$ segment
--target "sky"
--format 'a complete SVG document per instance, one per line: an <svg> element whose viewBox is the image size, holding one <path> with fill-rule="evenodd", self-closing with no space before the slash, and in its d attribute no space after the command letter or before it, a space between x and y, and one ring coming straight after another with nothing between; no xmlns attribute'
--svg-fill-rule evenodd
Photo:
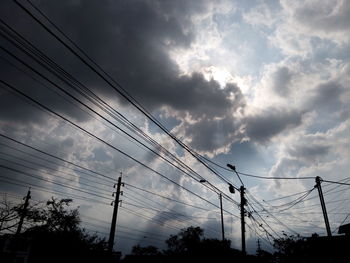
<svg viewBox="0 0 350 263"><path fill-rule="evenodd" d="M248 251L254 254L258 238L262 240L263 249L271 250L269 239L287 234L306 236L326 233L314 178L319 175L323 180L347 182L350 152L350 63L350 3L344 0L272 1L143 0L121 1L18 1L24 8L10 0L0 2L1 27L0 74L0 141L0 192L23 197L31 185L33 200L44 200L53 196L57 198L72 197L81 214L82 222L88 231L107 237L112 213L113 186L119 175L123 173L122 205L119 209L115 249L128 253L133 244L162 246L159 241L189 225L202 226L208 237L221 238L218 194L210 188L210 183L238 203L223 198L225 234L235 248L240 249L239 193L231 194L228 190L228 181L238 187L242 184L236 174L224 168L229 163L235 165L238 172L257 176L295 178L289 180L253 178L240 174L247 191L247 243ZM349 186L322 182L332 232L336 233L340 223L349 223ZM205 162L222 177L213 173L153 123L138 109L116 91L116 87L122 89L147 112L151 114L172 134L194 152L206 158ZM81 84L121 114L119 118L103 110L87 96L73 88ZM26 52L20 49L29 43L34 46L63 70L57 74L36 61L40 55L32 49ZM175 167L165 149L191 168L194 179ZM136 126L163 147L155 146L134 131ZM28 14L25 8L62 40L64 45ZM63 159L101 174L99 175L62 161ZM154 193L193 205L187 206L169 199L159 197ZM13 139L42 151L27 147L7 138ZM124 126L126 118L135 128ZM68 73L75 81L63 79ZM29 96L32 100L16 92L13 88ZM79 54L90 67L74 54ZM87 129L89 135L76 126ZM201 184L198 178L203 178L207 181ZM193 195L179 185L197 194ZM17 37L18 42L10 42Z"/></svg>

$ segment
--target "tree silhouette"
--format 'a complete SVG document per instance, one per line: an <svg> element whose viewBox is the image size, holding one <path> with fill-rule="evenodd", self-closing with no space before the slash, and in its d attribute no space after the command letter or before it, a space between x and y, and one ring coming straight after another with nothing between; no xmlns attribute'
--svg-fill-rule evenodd
<svg viewBox="0 0 350 263"><path fill-rule="evenodd" d="M2 233L6 231L12 232L15 227L17 226L19 217L18 210L19 206L15 206L8 201L6 197L5 197L1 200L0 205L0 233Z"/></svg>
<svg viewBox="0 0 350 263"><path fill-rule="evenodd" d="M182 229L179 234L175 235L171 235L169 239L165 241L168 247L168 251L172 253L180 253L191 252L198 248L198 246L203 236L203 232L205 231L199 227L195 227L191 226L186 229Z"/></svg>
<svg viewBox="0 0 350 263"><path fill-rule="evenodd" d="M133 246L131 254L133 255L140 256L156 256L161 254L161 253L158 248L154 246L150 246L142 247L139 245Z"/></svg>
<svg viewBox="0 0 350 263"><path fill-rule="evenodd" d="M11 249L14 253L19 250L19 245L26 244L29 248L28 263L54 262L102 262L111 262L107 251L107 244L105 240L100 238L96 235L91 235L85 232L79 225L80 221L78 208L70 209L69 206L72 202L71 198L58 200L53 198L37 207L33 207L27 211L25 222L31 222L35 225L28 228L18 236L13 237L9 236L7 237L13 240ZM14 262L10 257L9 260L3 262Z"/></svg>
<svg viewBox="0 0 350 263"><path fill-rule="evenodd" d="M13 233L15 232L19 222L19 220L23 212L23 208L24 204L15 204L11 202L5 196L1 199L0 204L0 233L2 234L9 233ZM33 221L27 219L25 223L25 228L28 228L36 224L34 223L36 222L31 222ZM27 213L30 213L34 209L36 208L38 204L34 204L27 207Z"/></svg>
<svg viewBox="0 0 350 263"><path fill-rule="evenodd" d="M41 228L47 231L76 231L79 227L80 222L78 208L71 210L68 209L68 207L73 200L71 199L64 199L58 200L54 198L46 202L46 205L39 207L31 209L27 214L27 220L30 220L39 224L34 228Z"/></svg>
<svg viewBox="0 0 350 263"><path fill-rule="evenodd" d="M212 239L204 238L204 231L199 227L195 227L191 226L186 229L182 229L177 235L171 235L170 237L166 242L168 250L164 252L168 255L168 262L218 262L218 261L222 262L234 259L238 262L242 258L241 253L237 250L230 248L230 240L224 240Z"/></svg>

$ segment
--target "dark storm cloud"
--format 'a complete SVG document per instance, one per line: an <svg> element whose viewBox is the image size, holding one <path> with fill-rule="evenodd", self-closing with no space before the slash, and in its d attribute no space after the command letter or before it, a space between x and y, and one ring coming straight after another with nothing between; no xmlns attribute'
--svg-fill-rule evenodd
<svg viewBox="0 0 350 263"><path fill-rule="evenodd" d="M93 1L73 2L67 1L56 6L52 3L45 3L44 10L51 17L74 39L104 66L124 77L130 89L139 89L143 91L143 80L164 75L160 70L169 70L172 66L169 59L161 48L163 42L169 38L169 45L176 45L185 46L190 43L191 37L184 34L178 22L171 17L167 18L155 5L142 1L137 1L127 5L123 0L119 3L111 2L103 4L99 1ZM21 11L9 2L2 4L6 21L33 42L39 45L39 47L79 78L85 80L89 86L98 84L97 80L85 76L92 75L84 71L84 67L65 51L46 34ZM40 94L41 99L50 106L71 115L77 112L75 108L68 105L60 108L61 102L56 94L47 92L44 87L39 88L38 83L28 83L28 78L1 60L2 77L10 80L14 84L21 87L25 86L31 93ZM6 93L3 97L2 110L4 118L12 119L19 118L28 121L34 121L29 117L33 111L25 104L19 103ZM152 97L148 90L140 94L140 98ZM15 19L7 14L15 13L22 19ZM12 49L18 56L18 50ZM137 82L129 81L137 78ZM83 114L76 119L82 119ZM40 112L35 114L40 117Z"/></svg>
<svg viewBox="0 0 350 263"><path fill-rule="evenodd" d="M294 18L299 22L310 28L317 29L326 32L331 32L347 30L349 29L350 18L348 14L349 14L350 10L350 3L347 1L341 1L340 5L330 2L326 1L322 4L315 2L310 4L305 4L296 9L294 13Z"/></svg>
<svg viewBox="0 0 350 263"><path fill-rule="evenodd" d="M202 75L197 73L190 76L182 77L172 84L173 88L171 89L172 93L167 95L168 104L173 108L180 111L186 111L194 118L199 118L203 116L210 117L221 117L225 115L226 111L240 105L234 105L229 98L230 94L240 93L239 88L233 85L228 85L223 89L220 88L219 83L213 80L207 82Z"/></svg>
<svg viewBox="0 0 350 263"><path fill-rule="evenodd" d="M273 80L272 85L273 90L279 95L283 97L283 96L287 96L289 93L289 85L293 75L289 68L285 66L282 66L275 71L272 76Z"/></svg>
<svg viewBox="0 0 350 263"><path fill-rule="evenodd" d="M300 124L301 116L298 112L273 109L239 121L234 116L238 113L244 117L245 100L239 88L233 84L228 84L223 88L214 80L206 80L201 73L193 73L187 76L181 75L178 66L169 55L169 50L190 48L196 36L192 20L193 15L204 14L208 9L207 1L144 1L79 1L37 2L38 6L84 50L122 84L124 88L145 106L149 110L155 112L162 107L172 111L171 115L183 120L183 133L191 142L191 146L202 151L211 151L224 147L233 142L233 138L242 124L246 126L246 131L251 140L265 141L290 127ZM123 99L118 98L117 94L51 37L50 37L23 12L11 2L6 2L3 11L5 20L76 77L89 87L105 98L117 100L127 105ZM49 106L81 122L87 121L91 118L85 113L47 89L17 72L2 61L3 75L18 86ZM46 122L46 116L6 94L3 98L1 119L8 121L20 120L24 122ZM291 77L289 69L281 68L275 75L275 87L282 94L288 94L288 83ZM192 122L187 123L188 116Z"/></svg>
<svg viewBox="0 0 350 263"><path fill-rule="evenodd" d="M314 91L311 98L309 103L310 107L310 110L315 109L321 110L325 110L328 112L334 112L340 109L343 105L341 98L344 93L346 90L341 84L336 81L328 81L330 82L323 83L317 86Z"/></svg>
<svg viewBox="0 0 350 263"><path fill-rule="evenodd" d="M246 134L251 140L256 141L263 143L268 142L271 138L288 129L296 127L302 123L302 118L303 114L301 112L294 110L289 110L277 108L270 108L260 113L246 118L245 130Z"/></svg>
<svg viewBox="0 0 350 263"><path fill-rule="evenodd" d="M200 151L206 152L211 152L222 147L230 144L233 142L233 138L239 127L238 121L235 119L234 115L238 112L243 113L246 103L239 87L233 84L228 84L222 89L219 87L218 83L214 81L210 81L207 86L200 86L201 88L192 89L192 97L187 98L184 100L195 100L198 98L203 99L193 109L189 110L187 108L188 113L193 119L195 123L186 123L182 126L182 130L185 134L191 140L190 145ZM192 76L192 77L203 78L200 76Z"/></svg>
<svg viewBox="0 0 350 263"><path fill-rule="evenodd" d="M235 127L234 118L226 118L222 120L216 120L205 118L194 124L188 125L185 128L186 136L191 138L191 146L198 150L211 152L214 150L231 143L230 140L233 134L237 127Z"/></svg>
<svg viewBox="0 0 350 263"><path fill-rule="evenodd" d="M188 126L187 134L193 138L193 146L203 149L211 150L221 146L227 142L228 136L223 136L224 140L220 141L214 138L221 137L222 133L232 134L228 130L234 128L232 115L239 107L243 107L243 95L237 86L230 84L222 89L215 80L206 81L201 73L194 73L189 76L181 76L177 64L169 57L169 50L175 47L184 49L190 47L195 35L192 26L191 16L207 11L205 1L168 1L122 1L110 2L92 1L62 2L58 3L52 2L39 2L39 7L104 68L109 72L133 95L148 109L152 111L164 106L176 112L179 117L189 116L197 122L197 127ZM46 35L22 12L12 4L10 9L15 10L22 19L16 20L7 17L10 23L66 68L75 76L89 87L94 87L101 96L117 99L116 93L112 89L106 88L104 83L91 75L76 59ZM16 84L22 87L24 82L40 101L44 101L48 105L75 118L80 121L85 121L89 119L87 115L47 90L34 82L27 84L27 77L20 76ZM3 115L3 119L12 120L17 118L23 121L32 121L33 112L29 106L24 106L8 96L2 106L3 112L11 112ZM1 66L12 74L6 73L11 81L19 73L12 69L5 65ZM210 126L210 132L197 137L195 133L196 127L204 129ZM37 119L45 120L45 116L35 111ZM201 146L208 138L214 137L207 146ZM223 121L213 120L217 118ZM126 103L123 99L119 101Z"/></svg>
<svg viewBox="0 0 350 263"><path fill-rule="evenodd" d="M32 71L3 52L0 55L0 78L10 85L23 92L46 106L71 117L75 120L85 121L90 117L71 101L63 98L63 93L38 76ZM41 123L48 120L47 112L34 103L13 91L5 85L1 84L0 109L0 120L17 122L17 125L21 124L36 123ZM34 61L25 56L20 52L4 40L2 44L14 54L35 69L40 71L44 75L55 82L61 88L65 89L65 85L46 71L41 69ZM74 94L82 101L87 102L80 95Z"/></svg>
<svg viewBox="0 0 350 263"><path fill-rule="evenodd" d="M174 4L169 1L127 1L105 2L102 5L100 1L83 1L76 5L63 4L56 6L46 6L47 12L54 17L58 24L68 32L82 47L117 79L125 88L149 109L153 110L164 104L168 104L184 95L179 91L170 91L172 87L176 88L183 83L178 83L178 67L170 58L168 54L169 49L176 46L183 48L189 47L194 37L190 27L191 23L189 14L198 10L203 10L205 2L192 6L185 1ZM113 91L106 88L105 92L109 95Z"/></svg>
<svg viewBox="0 0 350 263"><path fill-rule="evenodd" d="M176 110L189 112L196 116L204 114L211 115L222 114L230 104L226 97L226 90L221 91L218 84L214 81L206 81L201 74L180 77L178 67L171 59L168 54L169 49L174 47L189 48L194 36L191 26L191 15L206 11L206 5L205 1L177 1L175 5L172 1L118 1L114 2L88 1L74 2L68 1L57 4L52 2L42 2L38 6L61 27L64 31L105 68L132 94L149 109L153 110L163 106L169 106ZM16 20L7 17L8 23L16 25L14 27L29 38L52 57L58 61L74 75L90 86L98 86L101 95L116 97L113 89L102 89L102 82L94 78L90 77L86 69L71 56L60 52L66 52L46 35L22 12L12 5L6 9L17 12L22 19ZM67 105L60 107L61 103L54 103L58 100L56 94L46 92L31 84L31 89L41 94L45 102L62 111L74 113L75 109ZM12 100L8 97L8 104L3 104L4 110L14 113L9 118L15 117ZM1 66L12 74L6 73L11 80L20 74L5 64ZM84 121L87 116L81 114L75 118L80 118ZM26 108L25 117L29 114L30 110ZM16 83L23 86L23 82Z"/></svg>
<svg viewBox="0 0 350 263"><path fill-rule="evenodd" d="M289 148L288 151L289 154L294 157L299 158L302 160L309 160L307 161L318 159L316 158L322 157L328 154L331 148L329 145L315 144L309 143L308 146L305 141L304 144L300 145L296 145Z"/></svg>

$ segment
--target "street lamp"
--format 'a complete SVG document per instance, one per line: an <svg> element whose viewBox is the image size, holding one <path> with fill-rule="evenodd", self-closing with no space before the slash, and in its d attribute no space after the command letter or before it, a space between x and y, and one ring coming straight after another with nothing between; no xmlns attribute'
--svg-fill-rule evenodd
<svg viewBox="0 0 350 263"><path fill-rule="evenodd" d="M224 228L223 213L222 200L222 195L220 191L219 195L220 205L221 216L221 220L222 236L222 241L226 240L225 239ZM198 182L202 183L206 183L207 181L204 179L202 179Z"/></svg>
<svg viewBox="0 0 350 263"><path fill-rule="evenodd" d="M237 176L239 179L242 185L243 187L244 185L244 184L239 175L237 171L236 172L236 167L234 165L228 164L227 163L227 167L228 167L234 171L237 175Z"/></svg>
<svg viewBox="0 0 350 263"><path fill-rule="evenodd" d="M239 179L242 185L241 185L240 189L241 205L240 203L241 221L241 232L242 248L242 252L245 256L246 252L245 235L245 210L244 206L246 205L246 200L244 196L244 190L245 192L244 184L239 175L234 165L228 164L227 163L227 167L228 167L234 171Z"/></svg>

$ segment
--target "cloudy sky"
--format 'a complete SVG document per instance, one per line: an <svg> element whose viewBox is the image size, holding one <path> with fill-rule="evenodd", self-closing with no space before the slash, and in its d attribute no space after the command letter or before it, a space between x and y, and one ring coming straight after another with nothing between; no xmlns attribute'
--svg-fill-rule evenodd
<svg viewBox="0 0 350 263"><path fill-rule="evenodd" d="M209 237L221 238L219 209L176 185L181 185L218 206L218 195L207 187L209 182L239 203L239 193L229 194L226 180L239 187L240 182L235 174L210 162L214 162L225 168L227 163L234 164L239 172L266 177L287 177L298 178L319 176L325 180L338 181L348 177L350 150L350 63L350 3L344 0L274 1L190 1L186 0L78 1L19 1L25 8L101 74L102 78L33 19L26 11L13 1L1 1L0 102L0 130L1 134L60 158L59 160L2 136L0 140L0 191L23 196L31 185L34 200L42 200L51 197L72 197L79 206L86 229L107 236L112 210L113 180L61 161L64 159L114 179L123 173L123 203L118 216L116 247L127 252L134 243L158 245L168 235L190 225L201 225ZM247 219L248 250L254 253L259 235L265 249L270 249L267 233L255 224L261 222L273 237L286 233L306 236L316 232L324 236L325 230L316 189L297 205L292 204L315 186L315 179L279 180L261 179L240 175L246 187L251 218ZM347 186L323 183L332 231L336 231L350 211ZM224 179L220 178L192 156L117 92L114 87L121 87L168 130L195 152L208 159L206 163ZM240 225L237 205L224 198L226 237L232 240L232 247L240 248ZM124 116L118 121L115 112L110 115L90 99L93 94ZM99 140L36 104L34 100L95 135ZM179 160L195 171L194 180L171 164L179 165ZM136 126L164 147L156 146L135 132ZM202 210L148 193L144 189L207 210ZM76 86L89 88L89 97L78 91ZM33 46L57 64L50 63L34 50ZM135 127L123 126L125 116ZM164 149L178 158L175 163ZM16 92L14 88L26 94L32 101ZM56 64L65 71L52 71ZM207 183L198 183L200 176L206 179ZM46 15L59 29L45 19ZM288 195L292 197L275 200Z"/></svg>

